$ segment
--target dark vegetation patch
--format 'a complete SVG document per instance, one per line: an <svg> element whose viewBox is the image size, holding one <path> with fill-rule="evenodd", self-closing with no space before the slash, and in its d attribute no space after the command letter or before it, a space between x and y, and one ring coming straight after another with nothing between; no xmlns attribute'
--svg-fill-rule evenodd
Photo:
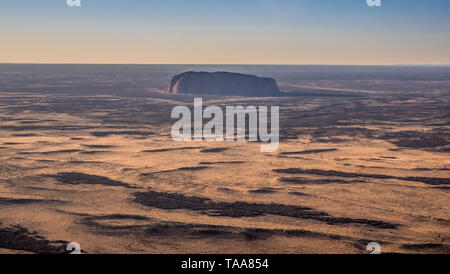
<svg viewBox="0 0 450 274"><path fill-rule="evenodd" d="M22 120L24 121L20 121L19 123L24 124L36 124L46 121L44 120L40 121L36 120Z"/></svg>
<svg viewBox="0 0 450 274"><path fill-rule="evenodd" d="M91 151L83 151L79 153L81 154L90 155L95 154L106 153L110 153L113 151L103 151L97 150L93 150Z"/></svg>
<svg viewBox="0 0 450 274"><path fill-rule="evenodd" d="M450 145L450 139L446 137L448 134L448 129L435 128L431 131L426 132L418 131L410 131L388 132L377 130L369 129L362 127L330 127L332 120L336 121L334 123L338 124L341 122L335 120L338 119L325 116L323 117L319 114L315 114L316 118L310 120L306 117L302 117L303 123L310 121L312 123L307 126L312 127L314 122L317 128L309 130L304 130L303 134L309 132L315 140L327 140L323 138L337 138L334 136L342 136L359 137L371 139L379 139L387 141L400 147L421 149L428 148L437 148ZM390 117L383 117L389 114L374 113L372 118L379 120L386 120L391 122L398 119ZM364 116L365 114L361 112L348 113L358 119L362 118L357 116ZM411 123L415 121L401 120L402 123ZM295 130L288 127L285 131ZM368 124L374 124L371 120ZM321 123L321 119L325 123L321 124ZM280 131L281 136L284 131ZM296 135L291 132L290 135ZM317 127L318 125L322 125L323 126ZM298 131L297 135L301 133ZM426 117L426 115L420 118ZM445 150L444 148L440 150Z"/></svg>
<svg viewBox="0 0 450 274"><path fill-rule="evenodd" d="M265 194L276 193L277 191L277 189L273 188L259 188L261 189L249 190L250 193L259 194Z"/></svg>
<svg viewBox="0 0 450 274"><path fill-rule="evenodd" d="M218 153L223 152L229 149L230 148L213 148L209 149L204 149L199 152L206 153Z"/></svg>
<svg viewBox="0 0 450 274"><path fill-rule="evenodd" d="M17 155L28 155L39 154L42 152L29 152L23 151L21 152L16 152ZM23 159L25 158L20 158Z"/></svg>
<svg viewBox="0 0 450 274"><path fill-rule="evenodd" d="M450 186L443 186L441 187L432 187L435 189L443 190L447 191L450 190Z"/></svg>
<svg viewBox="0 0 450 274"><path fill-rule="evenodd" d="M360 165L344 164L346 166L354 166L359 168L376 169L385 169L383 170L390 169L399 169L403 170L405 169L399 168L391 168L380 166L374 166Z"/></svg>
<svg viewBox="0 0 450 274"><path fill-rule="evenodd" d="M96 137L106 137L112 135L131 135L146 136L153 135L156 133L149 131L96 131L94 132L90 132L90 134Z"/></svg>
<svg viewBox="0 0 450 274"><path fill-rule="evenodd" d="M398 132L390 132L386 133L381 137L400 147L415 148L433 148L443 146L450 145L450 142L445 133L438 131L427 132L413 131L402 131Z"/></svg>
<svg viewBox="0 0 450 274"><path fill-rule="evenodd" d="M450 169L446 168L435 168L437 169L429 168L415 168L412 170L425 171L432 171L437 170L442 171L446 171L450 170Z"/></svg>
<svg viewBox="0 0 450 274"><path fill-rule="evenodd" d="M116 146L112 145L93 145L83 144L83 146L94 149L102 149L113 148Z"/></svg>
<svg viewBox="0 0 450 274"><path fill-rule="evenodd" d="M37 134L31 133L22 133L18 134L12 134L12 136L17 137L31 137L38 136Z"/></svg>
<svg viewBox="0 0 450 274"><path fill-rule="evenodd" d="M157 174L173 172L182 171L197 171L206 169L211 168L208 166L197 166L193 167L182 167L174 169L168 170L159 171L146 173L141 173L140 176L151 176Z"/></svg>
<svg viewBox="0 0 450 274"><path fill-rule="evenodd" d="M431 243L427 243L425 244L405 244L401 245L401 248L411 250L418 250L435 249L440 249L444 247L442 244Z"/></svg>
<svg viewBox="0 0 450 274"><path fill-rule="evenodd" d="M287 155L304 154L310 154L321 153L337 151L338 149L333 148L331 149L326 149L308 150L292 152L280 152L279 154L283 155Z"/></svg>
<svg viewBox="0 0 450 274"><path fill-rule="evenodd" d="M43 254L61 254L66 253L66 248L67 242L63 241L50 241L41 236L36 232L31 232L27 230L27 229L17 225L15 226L3 227L0 222L0 248L8 249L13 250L26 251L34 253Z"/></svg>
<svg viewBox="0 0 450 274"><path fill-rule="evenodd" d="M151 153L154 152L164 152L171 151L182 150L186 150L201 149L201 147L182 147L180 148L167 148L161 149L147 150L140 151L143 152Z"/></svg>
<svg viewBox="0 0 450 274"><path fill-rule="evenodd" d="M196 231L197 234L203 236L208 236L225 235L230 234L230 232L223 230L216 229L212 228L206 229L206 228L204 229L200 229Z"/></svg>
<svg viewBox="0 0 450 274"><path fill-rule="evenodd" d="M302 230L288 230L272 229L250 228L232 227L212 225L189 224L169 223L167 224L161 224L153 226L146 231L149 235L157 236L161 235L166 236L186 236L215 237L219 237L243 239L248 241L265 240L271 237L277 236L311 238L317 238L331 240L345 240L357 242L358 240L349 237L332 234Z"/></svg>
<svg viewBox="0 0 450 274"><path fill-rule="evenodd" d="M129 171L134 171L139 169L137 168L122 168L122 171L126 171L124 172Z"/></svg>
<svg viewBox="0 0 450 274"><path fill-rule="evenodd" d="M99 221L106 220L114 220L112 221L119 220L123 220L146 221L150 221L151 219L144 216L137 215L121 214L114 214L110 215L94 216L89 216L85 218L84 218L82 222L87 225L92 226L99 228L106 229L127 229L141 227L145 225L117 225L107 224L99 222Z"/></svg>
<svg viewBox="0 0 450 274"><path fill-rule="evenodd" d="M75 149L68 149L66 150L57 150L53 151L39 152L36 153L43 155L60 154L67 153L72 153L83 152L83 150Z"/></svg>
<svg viewBox="0 0 450 274"><path fill-rule="evenodd" d="M219 187L218 190L223 192L230 193L235 193L236 191L232 189L225 187Z"/></svg>
<svg viewBox="0 0 450 274"><path fill-rule="evenodd" d="M0 197L0 205L24 205L36 203L65 203L62 201L56 200L42 199L38 199L18 198L8 198Z"/></svg>
<svg viewBox="0 0 450 274"><path fill-rule="evenodd" d="M185 196L181 194L175 194L162 192L158 192L150 190L147 192L137 192L133 194L136 202L149 206L168 210L177 209L205 210L207 210L211 207L208 204L210 203L210 199L193 196Z"/></svg>
<svg viewBox="0 0 450 274"><path fill-rule="evenodd" d="M361 180L349 180L331 179L327 179L319 180L303 178L289 177L283 177L279 179L282 182L292 184L297 184L301 185L308 184L316 185L329 184L343 184L362 183L366 181Z"/></svg>
<svg viewBox="0 0 450 274"><path fill-rule="evenodd" d="M332 240L343 240L358 241L348 237L332 234L331 234L301 230L289 230L271 229L249 228L233 227L213 225L192 224L168 222L156 224L148 228L145 232L146 235L172 237L208 237L234 239L243 239L248 241L265 240L274 236L295 237L318 238Z"/></svg>
<svg viewBox="0 0 450 274"><path fill-rule="evenodd" d="M351 178L360 177L366 178L385 179L394 179L407 181L420 182L431 185L446 185L450 184L450 178L443 178L421 177L399 177L387 175L379 174L369 174L353 173L343 172L331 170L307 169L293 168L287 169L278 169L272 170L277 173L288 174L309 174L327 176L331 176Z"/></svg>
<svg viewBox="0 0 450 274"><path fill-rule="evenodd" d="M77 164L103 164L106 162L96 161L91 161L75 160L70 160L72 161L68 161L68 163Z"/></svg>
<svg viewBox="0 0 450 274"><path fill-rule="evenodd" d="M289 194L296 196L309 196L311 195L306 193L295 191L293 192L289 192Z"/></svg>
<svg viewBox="0 0 450 274"><path fill-rule="evenodd" d="M440 148L436 149L436 151L441 152L450 152L450 147L446 147L444 148Z"/></svg>
<svg viewBox="0 0 450 274"><path fill-rule="evenodd" d="M313 137L317 139L322 138L326 138L338 136L362 137L373 137L377 135L377 131L375 130L368 129L363 127L337 127L329 126L329 124L328 123L324 123L322 127L315 128L311 134Z"/></svg>
<svg viewBox="0 0 450 274"><path fill-rule="evenodd" d="M273 236L273 232L269 230L265 229L246 229L242 234L246 240L250 241L257 240L263 240L267 239L272 236Z"/></svg>
<svg viewBox="0 0 450 274"><path fill-rule="evenodd" d="M222 161L212 162L202 161L204 162L199 162L199 164L204 165L223 164L242 164L246 162L244 161Z"/></svg>
<svg viewBox="0 0 450 274"><path fill-rule="evenodd" d="M239 218L240 217L255 217L270 214L289 217L308 219L324 222L331 225L342 224L361 224L383 229L394 229L399 226L381 221L362 219L356 219L341 217L334 217L324 212L318 211L308 207L279 204L263 204L243 202L234 202L230 203L224 202L216 202L207 198L162 192L158 192L150 190L147 192L138 192L134 193L135 201L144 205L167 210L184 209L198 211L202 214L206 214L212 216L222 216Z"/></svg>
<svg viewBox="0 0 450 274"><path fill-rule="evenodd" d="M118 186L129 188L135 188L127 184L120 181L112 180L106 177L75 172L62 172L52 175L45 175L45 176L53 178L60 182L64 184L75 185L85 184L90 185Z"/></svg>
<svg viewBox="0 0 450 274"><path fill-rule="evenodd" d="M234 239L242 239L250 241L259 240L264 240L274 236L297 237L319 238L333 240L347 240L355 242L359 240L349 237L332 234L302 230L288 230L272 229L246 228L230 226L213 225L175 222L162 221L155 219L137 215L129 215L115 214L111 215L94 216L90 215L82 217L81 223L95 229L97 233L120 236L121 235L128 235L131 233L135 236L142 237L144 240L150 236L177 237L199 237L201 238L208 237ZM103 220L133 220L142 221L141 225L127 225L105 224L101 222Z"/></svg>
<svg viewBox="0 0 450 274"><path fill-rule="evenodd" d="M327 143L343 143L351 141L351 140L343 138L319 138L315 139L316 142Z"/></svg>
<svg viewBox="0 0 450 274"><path fill-rule="evenodd" d="M361 160L371 162L375 161L378 162L384 162L380 159L376 158L358 158Z"/></svg>

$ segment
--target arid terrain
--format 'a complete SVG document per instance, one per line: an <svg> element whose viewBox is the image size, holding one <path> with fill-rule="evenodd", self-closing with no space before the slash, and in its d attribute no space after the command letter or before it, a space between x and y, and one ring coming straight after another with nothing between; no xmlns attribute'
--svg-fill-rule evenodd
<svg viewBox="0 0 450 274"><path fill-rule="evenodd" d="M242 66L238 67L154 66L0 65L0 253L63 253L68 242L78 242L84 253L368 253L366 249L368 242L379 242L382 253L450 253L450 67L266 67ZM175 120L170 118L171 109L178 104L192 106L194 95L171 95L165 91L172 76L183 71L200 70L213 71L225 70L274 77L283 91L296 92L295 96L255 98L243 97L203 96L203 104L228 105L280 106L280 147L276 153L261 153L258 142L174 142L169 132Z"/></svg>

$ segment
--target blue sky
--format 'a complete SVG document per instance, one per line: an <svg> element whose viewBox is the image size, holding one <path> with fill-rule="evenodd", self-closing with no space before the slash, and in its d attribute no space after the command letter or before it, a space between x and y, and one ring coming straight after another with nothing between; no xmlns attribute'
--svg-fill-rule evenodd
<svg viewBox="0 0 450 274"><path fill-rule="evenodd" d="M450 0L382 0L382 7L368 7L365 0L124 0L81 0L83 6L71 8L67 6L65 0L17 0L11 1L1 0L0 5L0 62L113 63L209 63L294 64L450 64Z"/></svg>

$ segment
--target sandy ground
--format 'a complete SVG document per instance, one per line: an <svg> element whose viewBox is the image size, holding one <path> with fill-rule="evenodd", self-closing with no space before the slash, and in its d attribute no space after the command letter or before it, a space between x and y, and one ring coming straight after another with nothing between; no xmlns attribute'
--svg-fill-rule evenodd
<svg viewBox="0 0 450 274"><path fill-rule="evenodd" d="M0 253L40 253L63 252L67 242L78 242L85 253L368 253L366 247L369 242L380 242L382 252L403 253L450 253L450 216L448 133L449 116L442 115L449 102L432 100L400 102L370 98L299 98L269 99L204 97L204 103L229 104L280 105L282 138L279 150L274 153L261 153L259 142L174 142L170 137L170 110L176 103L192 104L192 97L149 96L145 98L123 98L115 96L92 97L36 94L5 94L0 97Z"/></svg>

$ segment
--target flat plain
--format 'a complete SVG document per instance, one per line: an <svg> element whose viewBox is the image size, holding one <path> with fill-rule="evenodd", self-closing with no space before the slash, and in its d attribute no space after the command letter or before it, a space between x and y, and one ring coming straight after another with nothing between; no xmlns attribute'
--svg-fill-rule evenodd
<svg viewBox="0 0 450 274"><path fill-rule="evenodd" d="M0 67L0 253L63 253L68 242L79 242L83 253L365 253L368 242L378 242L383 253L450 253L450 154L450 67L240 66L190 66L60 65L4 65ZM169 94L165 92L171 76L188 70L229 71L249 73L276 78L281 90L297 95L282 97L243 97L203 96L203 105L280 106L280 147L276 153L261 153L259 142L174 142L169 133L174 120L170 118L172 107L179 105L192 106L194 96Z"/></svg>

